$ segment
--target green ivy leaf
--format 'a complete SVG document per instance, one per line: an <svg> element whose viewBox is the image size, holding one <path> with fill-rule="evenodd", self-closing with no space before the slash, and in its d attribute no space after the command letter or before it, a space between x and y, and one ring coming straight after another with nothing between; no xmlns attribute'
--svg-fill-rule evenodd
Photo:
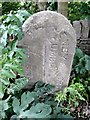
<svg viewBox="0 0 90 120"><path fill-rule="evenodd" d="M24 22L25 18L29 17L30 15L30 13L25 10L18 10L16 15L19 19L21 22L22 24Z"/></svg>

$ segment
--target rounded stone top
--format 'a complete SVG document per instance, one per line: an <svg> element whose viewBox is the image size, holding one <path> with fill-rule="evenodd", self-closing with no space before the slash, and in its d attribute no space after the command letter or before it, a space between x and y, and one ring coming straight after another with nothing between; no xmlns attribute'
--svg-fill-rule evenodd
<svg viewBox="0 0 90 120"><path fill-rule="evenodd" d="M74 30L72 26L67 18L61 14L56 12L47 10L48 11L44 11L38 12L30 16L24 23L22 27L23 31L26 32L31 29L32 31L35 30L42 28L53 27L57 29L57 33L59 30L59 32L61 31L65 31L70 34L73 38L74 40L76 39L76 35Z"/></svg>

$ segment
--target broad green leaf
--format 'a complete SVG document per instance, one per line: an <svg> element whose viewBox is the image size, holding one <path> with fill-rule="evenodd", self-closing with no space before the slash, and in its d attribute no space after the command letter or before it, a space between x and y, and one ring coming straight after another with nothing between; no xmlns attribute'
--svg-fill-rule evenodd
<svg viewBox="0 0 90 120"><path fill-rule="evenodd" d="M76 108L79 104L80 103L76 101L72 101L76 103L74 103L75 105Z"/></svg>
<svg viewBox="0 0 90 120"><path fill-rule="evenodd" d="M4 118L5 120L6 114L4 111L0 111L0 119L2 120Z"/></svg>
<svg viewBox="0 0 90 120"><path fill-rule="evenodd" d="M12 115L10 119L11 120L17 120L18 118L18 116L16 115Z"/></svg>
<svg viewBox="0 0 90 120"><path fill-rule="evenodd" d="M23 50L23 49L18 48L16 51L17 53L16 52L17 55L23 57L21 58L25 60L26 56Z"/></svg>
<svg viewBox="0 0 90 120"><path fill-rule="evenodd" d="M13 107L13 111L18 115L20 111L20 101L16 98L14 96L12 105Z"/></svg>
<svg viewBox="0 0 90 120"><path fill-rule="evenodd" d="M2 92L0 92L0 99L2 99L4 95L4 93Z"/></svg>
<svg viewBox="0 0 90 120"><path fill-rule="evenodd" d="M23 110L25 110L28 106L34 99L31 95L31 93L29 92L25 93L23 93L21 97L21 104L20 108Z"/></svg>
<svg viewBox="0 0 90 120"><path fill-rule="evenodd" d="M12 104L13 108L13 109L16 114L21 116L24 111L34 99L30 94L32 93L28 92L27 93L23 93L21 97L21 104L19 99L18 101L18 99L14 97L13 100L13 106Z"/></svg>
<svg viewBox="0 0 90 120"><path fill-rule="evenodd" d="M84 97L83 97L80 95L79 94L79 99L83 101L85 101Z"/></svg>
<svg viewBox="0 0 90 120"><path fill-rule="evenodd" d="M50 106L46 104L42 103L39 103L37 104L36 105L31 107L29 111L29 116L27 117L32 118L44 118L48 117L48 114L49 116L52 110Z"/></svg>

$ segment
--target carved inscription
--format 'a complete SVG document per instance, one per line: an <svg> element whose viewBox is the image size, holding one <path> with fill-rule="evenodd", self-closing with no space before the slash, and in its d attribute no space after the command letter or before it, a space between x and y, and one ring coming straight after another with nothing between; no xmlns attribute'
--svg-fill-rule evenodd
<svg viewBox="0 0 90 120"><path fill-rule="evenodd" d="M51 78L54 78L55 77L55 73L56 69L55 71L56 67L56 64L55 63L57 55L58 45L56 40L52 38L53 39L49 40L49 45L47 42L45 45L43 49L44 50L43 57L43 63L44 73L44 77L45 81L47 81Z"/></svg>
<svg viewBox="0 0 90 120"><path fill-rule="evenodd" d="M56 42L54 38L51 42L50 40L50 47L49 60L49 67L52 71L52 67L54 69L56 66L55 62L57 58L58 50L58 43L57 40Z"/></svg>
<svg viewBox="0 0 90 120"><path fill-rule="evenodd" d="M52 80L54 85L55 83L57 86L60 85L58 86L62 85L65 79L65 77L68 71L67 67L65 63L67 62L69 51L70 53L69 47L70 47L69 43L70 45L70 41L69 38L70 40L69 36L70 38L69 34L67 38L67 33L64 31L63 30L60 34L60 37L59 35L58 39L53 38L49 40L49 43L45 45L44 50L45 51L43 55L44 55L44 77L45 81L47 81ZM61 52L61 56L60 57L59 52ZM63 58L64 61L63 62L61 58Z"/></svg>
<svg viewBox="0 0 90 120"><path fill-rule="evenodd" d="M71 37L66 31L62 31L60 34L60 40L62 41L61 44L62 58L63 56L64 60L67 60L68 54L72 51L68 50L71 49L69 48L73 46L70 46L70 42L72 38Z"/></svg>
<svg viewBox="0 0 90 120"><path fill-rule="evenodd" d="M46 43L46 47L43 48L45 48L44 52L45 50L44 57L44 63L45 61L44 65L44 69L45 81L48 81L52 79L54 85L55 84L57 83L57 85L60 84L58 85L62 84L62 81L60 81L61 79L61 72L62 72L60 68L61 67L63 67L60 62L58 53L59 49L60 45L59 47L60 43L59 39L56 39L52 38L49 42L48 46Z"/></svg>

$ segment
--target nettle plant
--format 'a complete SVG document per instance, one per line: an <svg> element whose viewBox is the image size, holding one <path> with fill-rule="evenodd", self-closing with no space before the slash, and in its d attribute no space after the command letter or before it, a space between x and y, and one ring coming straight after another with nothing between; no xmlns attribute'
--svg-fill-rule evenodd
<svg viewBox="0 0 90 120"><path fill-rule="evenodd" d="M22 64L25 59L25 54L23 49L19 48L18 47L18 41L22 39L23 34L21 26L26 18L30 15L26 10L19 10L15 13L13 13L11 12L10 14L1 16L0 19L2 22L2 24L0 26L0 37L1 35L0 44L0 118L4 118L6 117L5 112L10 107L8 103L8 102L13 94L17 91L21 90L28 81L23 75L23 71Z"/></svg>

